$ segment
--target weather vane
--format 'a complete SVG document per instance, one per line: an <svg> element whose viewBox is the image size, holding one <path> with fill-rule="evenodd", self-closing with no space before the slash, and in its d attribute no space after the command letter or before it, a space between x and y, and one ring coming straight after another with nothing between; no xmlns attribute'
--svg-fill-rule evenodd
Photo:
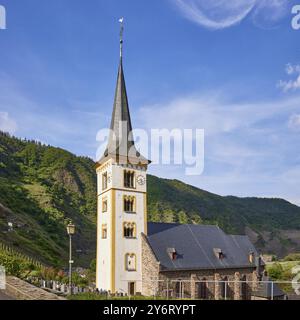
<svg viewBox="0 0 300 320"><path fill-rule="evenodd" d="M123 49L123 40L124 24L124 19L123 17L119 19L120 25L121 23L120 34L120 57L122 57Z"/></svg>

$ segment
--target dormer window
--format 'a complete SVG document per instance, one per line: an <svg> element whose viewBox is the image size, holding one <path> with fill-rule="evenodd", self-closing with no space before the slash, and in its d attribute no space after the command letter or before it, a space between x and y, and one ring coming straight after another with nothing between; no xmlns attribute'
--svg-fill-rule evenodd
<svg viewBox="0 0 300 320"><path fill-rule="evenodd" d="M225 258L225 255L223 251L221 250L223 249L217 248L212 249L214 250L214 253L217 258L221 260L221 259Z"/></svg>
<svg viewBox="0 0 300 320"><path fill-rule="evenodd" d="M176 260L177 258L177 253L175 248L169 248L167 249L168 253L168 254L171 259L172 260Z"/></svg>
<svg viewBox="0 0 300 320"><path fill-rule="evenodd" d="M250 252L249 255L249 261L251 264L254 263L255 256L254 252Z"/></svg>

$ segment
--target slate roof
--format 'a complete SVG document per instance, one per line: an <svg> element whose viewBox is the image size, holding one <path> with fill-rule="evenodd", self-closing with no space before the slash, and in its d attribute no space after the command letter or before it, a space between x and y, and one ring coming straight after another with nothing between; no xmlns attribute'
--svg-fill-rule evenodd
<svg viewBox="0 0 300 320"><path fill-rule="evenodd" d="M255 262L249 263L249 253L253 252L256 258L259 256L255 248L252 244L247 236L226 235L218 226L205 225L201 225L157 223L148 223L148 234L147 236L148 242L161 266L161 270L182 270L211 269L236 268L245 268L250 267L255 268ZM175 248L177 255L176 259L172 260L168 252L168 248ZM225 256L220 260L216 254L216 249L220 249Z"/></svg>
<svg viewBox="0 0 300 320"><path fill-rule="evenodd" d="M122 58L121 56L118 71L117 82L116 86L113 110L110 128L111 130L108 141L108 144L103 156L98 162L106 161L109 157L113 157L117 159L117 161L122 158L126 159L130 158L132 163L148 164L150 162L140 154L136 149L134 143L128 100L124 75Z"/></svg>

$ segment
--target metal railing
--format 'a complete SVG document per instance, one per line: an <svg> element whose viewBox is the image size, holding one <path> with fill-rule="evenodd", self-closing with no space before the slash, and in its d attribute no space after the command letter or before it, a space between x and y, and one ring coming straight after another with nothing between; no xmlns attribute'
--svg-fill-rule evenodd
<svg viewBox="0 0 300 320"><path fill-rule="evenodd" d="M300 299L299 291L300 283L293 281L277 281L265 280L261 281L241 280L201 280L179 279L167 280L153 279L149 281L152 288L152 294L153 298L158 297L162 297L168 299L190 299L213 300L271 300Z"/></svg>

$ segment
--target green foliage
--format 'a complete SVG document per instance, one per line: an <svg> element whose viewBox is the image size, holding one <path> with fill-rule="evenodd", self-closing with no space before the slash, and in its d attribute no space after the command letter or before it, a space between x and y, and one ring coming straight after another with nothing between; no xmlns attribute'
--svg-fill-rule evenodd
<svg viewBox="0 0 300 320"><path fill-rule="evenodd" d="M90 269L92 272L96 272L96 259L93 259L90 264Z"/></svg>
<svg viewBox="0 0 300 320"><path fill-rule="evenodd" d="M273 236L277 236L276 229L300 229L300 208L284 200L280 199L250 198L240 198L231 196L223 197L197 188L176 180L161 179L148 174L148 210L149 220L156 221L190 223L217 224L227 232L244 234L245 227L248 226L257 231L275 231ZM291 242L286 239L280 239L283 245L287 246L291 246ZM262 237L260 245L264 245Z"/></svg>
<svg viewBox="0 0 300 320"><path fill-rule="evenodd" d="M89 283L88 279L84 274L84 276L80 274L77 272L73 272L72 275L72 283L77 286L80 287L87 287Z"/></svg>
<svg viewBox="0 0 300 320"><path fill-rule="evenodd" d="M77 225L77 232L74 238L74 248L79 249L81 253L74 252L74 259L77 266L87 267L95 256L96 236L96 183L95 164L90 158L78 157L62 149L44 145L38 142L18 139L7 134L0 132L0 202L4 207L0 207L0 241L23 251L30 256L36 257L43 262L61 268L66 266L68 262L68 240L65 229L67 222L71 220ZM148 174L148 220L156 222L203 224L217 224L227 232L237 234L244 234L246 225L259 233L256 244L260 247L265 247L264 239L259 232L266 231L273 231L273 238L277 237L277 230L284 229L300 229L300 208L280 199L271 199L222 197L183 183L177 180L161 179ZM288 248L295 247L293 243L286 239L279 239L282 245ZM14 231L7 233L7 221L13 221Z"/></svg>
<svg viewBox="0 0 300 320"><path fill-rule="evenodd" d="M290 254L286 256L283 260L284 261L300 261L300 253L292 253L294 254Z"/></svg>
<svg viewBox="0 0 300 320"><path fill-rule="evenodd" d="M268 269L268 273L271 279L274 280L278 280L282 279L283 273L284 271L282 265L279 263L273 263Z"/></svg>
<svg viewBox="0 0 300 320"><path fill-rule="evenodd" d="M33 271L39 269L39 267L35 265L28 259L17 254L13 252L9 252L1 249L0 252L0 265L4 267L7 274L15 276L20 277L25 273L28 274Z"/></svg>
<svg viewBox="0 0 300 320"><path fill-rule="evenodd" d="M0 132L0 204L7 208L0 207L0 241L19 248L29 255L38 257L44 262L56 266L63 266L67 264L68 258L68 239L66 233L66 224L71 220L76 224L78 233L74 236L74 247L79 248L82 254L74 254L74 260L80 266L87 266L89 262L95 255L96 229L95 223L96 219L96 180L94 166L94 162L90 159L82 157L77 157L64 150L43 145L34 141L21 140ZM7 221L12 221L15 225L13 232L7 233Z"/></svg>
<svg viewBox="0 0 300 320"><path fill-rule="evenodd" d="M268 274L273 280L284 281L292 281L295 276L296 275L292 273L294 267L299 267L299 260L297 261L293 260L289 260L291 255L289 255L285 258L281 260L283 261L271 263L266 265L266 269L268 273Z"/></svg>

